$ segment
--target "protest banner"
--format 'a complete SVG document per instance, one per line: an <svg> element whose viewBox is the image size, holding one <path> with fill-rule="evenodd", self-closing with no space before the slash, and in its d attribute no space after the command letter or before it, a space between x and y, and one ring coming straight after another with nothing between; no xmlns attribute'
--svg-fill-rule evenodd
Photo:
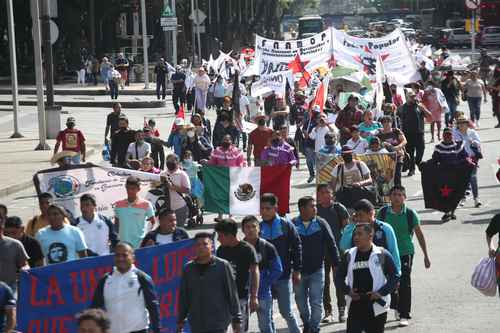
<svg viewBox="0 0 500 333"><path fill-rule="evenodd" d="M114 202L127 197L125 186L126 179L130 176L137 176L141 181L141 190L139 195L143 198L150 200L154 206L156 198L155 191L155 185L159 184L160 179L159 175L132 170L109 167L101 167L96 165L90 164L74 166L64 170L57 168L42 170L36 173L33 178L35 188L38 194L45 192L52 194L54 202L64 207L71 218L76 217L80 215L80 204L79 199L83 194L88 193L95 195L98 203L97 209L98 213L108 216L114 216L113 207Z"/></svg>
<svg viewBox="0 0 500 333"><path fill-rule="evenodd" d="M398 29L385 36L377 38L361 38L348 35L346 32L330 28L332 33L333 54L336 62L344 66L354 66L365 71L375 82L375 78L377 57L382 58L385 73L391 83L395 83L401 85L417 81L419 77L413 55L412 55L407 46L403 33Z"/></svg>
<svg viewBox="0 0 500 333"><path fill-rule="evenodd" d="M384 153L382 154L372 154L354 155L359 160L365 162L370 170L371 176L376 193L377 201L381 204L389 202L389 190L393 187L396 164L396 153ZM334 155L317 154L317 184L324 184L331 183L333 176L333 170L338 163L342 162L342 158Z"/></svg>
<svg viewBox="0 0 500 333"><path fill-rule="evenodd" d="M24 333L46 333L50 332L65 333L76 332L75 314L89 307L92 300L93 294L99 280L104 274L111 271L113 266L113 255L81 259L65 263L52 265L21 272L18 307L18 330ZM182 270L185 264L194 257L194 240L185 240L179 242L158 246L143 248L135 251L136 261L136 266L151 276L155 284L160 306L160 320L163 333L176 332L178 297Z"/></svg>
<svg viewBox="0 0 500 333"><path fill-rule="evenodd" d="M287 71L290 63L294 61L297 54L299 54L304 67L311 61L316 62L320 59L324 59L325 64L328 61L331 47L331 33L328 29L322 32L308 38L296 40L283 41L268 39L258 35L256 36L255 53L255 62L259 69L259 75L263 76L273 73Z"/></svg>
<svg viewBox="0 0 500 333"><path fill-rule="evenodd" d="M274 92L276 94L281 96L285 96L286 85L287 79L289 76L289 71L282 72L272 73L260 76L260 79L252 85L251 90L251 96L255 97L260 96Z"/></svg>

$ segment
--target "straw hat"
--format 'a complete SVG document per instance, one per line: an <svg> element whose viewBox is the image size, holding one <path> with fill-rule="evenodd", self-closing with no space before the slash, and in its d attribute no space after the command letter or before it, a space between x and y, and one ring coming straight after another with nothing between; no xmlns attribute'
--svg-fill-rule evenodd
<svg viewBox="0 0 500 333"><path fill-rule="evenodd" d="M72 158L78 155L78 153L73 151L61 151L61 152L54 154L50 161L52 165L53 164L56 164L59 160L67 157Z"/></svg>

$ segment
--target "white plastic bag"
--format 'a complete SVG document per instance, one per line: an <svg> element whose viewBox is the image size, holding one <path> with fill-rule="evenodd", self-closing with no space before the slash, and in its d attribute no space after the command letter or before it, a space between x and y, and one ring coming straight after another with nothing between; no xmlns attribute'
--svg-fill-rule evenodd
<svg viewBox="0 0 500 333"><path fill-rule="evenodd" d="M481 260L475 268L471 278L471 285L475 288L479 290L483 295L488 296L496 296L497 285L496 276L495 258L491 258L482 258Z"/></svg>

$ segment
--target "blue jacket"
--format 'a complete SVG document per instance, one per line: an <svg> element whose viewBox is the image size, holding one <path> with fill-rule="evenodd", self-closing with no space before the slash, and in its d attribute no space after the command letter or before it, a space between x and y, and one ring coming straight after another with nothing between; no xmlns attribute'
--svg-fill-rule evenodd
<svg viewBox="0 0 500 333"><path fill-rule="evenodd" d="M182 156L182 148L185 140L184 136L177 132L172 131L174 132L171 132L168 138L167 145L167 147L172 148L173 148L175 154L180 157Z"/></svg>
<svg viewBox="0 0 500 333"><path fill-rule="evenodd" d="M283 268L283 272L280 278L280 280L290 279L291 269L298 271L302 271L302 247L300 238L294 225L290 222L276 215L276 217L271 221L263 221L260 225L260 236L274 245L280 257Z"/></svg>
<svg viewBox="0 0 500 333"><path fill-rule="evenodd" d="M331 258L333 266L338 266L339 262L339 255L336 243L331 229L327 222L322 218L318 216L311 221L306 228L300 216L293 219L293 222L301 239L302 245L302 260L303 264L302 271L303 274L311 274L322 268L325 259L326 251L328 251Z"/></svg>
<svg viewBox="0 0 500 333"><path fill-rule="evenodd" d="M283 269L279 255L275 247L269 242L261 238L260 237L254 247L259 259L259 266L260 280L258 294L259 299L268 300L272 298L272 293L271 289L273 284L280 278L283 272Z"/></svg>
<svg viewBox="0 0 500 333"><path fill-rule="evenodd" d="M401 273L401 263L396 237L393 228L388 224L379 220L375 220L374 225L375 231L374 229L373 243L376 245L384 248L390 252L394 260L395 265L400 275ZM353 240L353 231L356 224L350 223L344 227L339 245L341 250L345 251L353 247L354 247Z"/></svg>

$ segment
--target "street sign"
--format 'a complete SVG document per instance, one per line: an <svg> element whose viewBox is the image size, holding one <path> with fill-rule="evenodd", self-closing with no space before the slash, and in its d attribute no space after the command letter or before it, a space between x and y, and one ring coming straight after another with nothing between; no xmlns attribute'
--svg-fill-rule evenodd
<svg viewBox="0 0 500 333"><path fill-rule="evenodd" d="M194 32L196 33L200 32L198 33L204 33L206 32L206 28L205 25L199 25L192 27L194 28Z"/></svg>
<svg viewBox="0 0 500 333"><path fill-rule="evenodd" d="M171 6L166 5L161 15L163 17L170 17L174 15L170 7Z"/></svg>
<svg viewBox="0 0 500 333"><path fill-rule="evenodd" d="M50 20L50 39L51 45L55 44L58 39L59 35L59 30L57 24L52 20Z"/></svg>
<svg viewBox="0 0 500 333"><path fill-rule="evenodd" d="M481 1L479 0L465 0L465 4L467 8L471 10L475 10L479 8Z"/></svg>
<svg viewBox="0 0 500 333"><path fill-rule="evenodd" d="M199 25L202 24L207 17L205 13L202 11L198 9L197 9L193 11L192 12L189 16L189 19L192 20L195 25Z"/></svg>
<svg viewBox="0 0 500 333"><path fill-rule="evenodd" d="M176 31L177 29L177 17L161 17L160 20L160 24L162 28L163 31Z"/></svg>

